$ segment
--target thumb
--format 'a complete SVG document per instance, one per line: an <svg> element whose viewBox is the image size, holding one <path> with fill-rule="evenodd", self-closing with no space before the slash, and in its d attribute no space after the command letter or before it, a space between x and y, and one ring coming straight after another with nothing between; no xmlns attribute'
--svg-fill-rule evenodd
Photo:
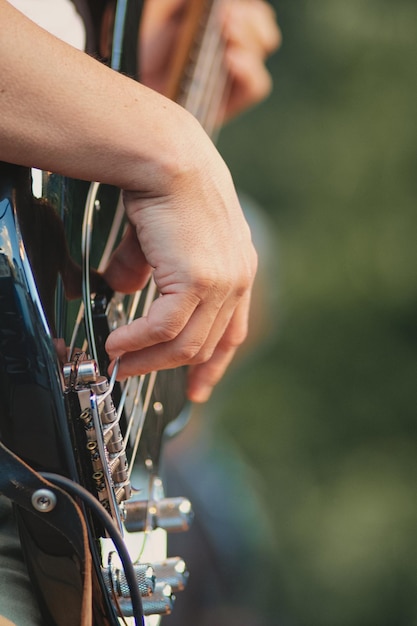
<svg viewBox="0 0 417 626"><path fill-rule="evenodd" d="M131 293L144 287L148 280L151 273L151 269L146 260L141 248L135 232L132 226L128 224L124 235L120 243L112 254L108 265L104 271L103 276L106 281L113 290L125 293Z"/></svg>

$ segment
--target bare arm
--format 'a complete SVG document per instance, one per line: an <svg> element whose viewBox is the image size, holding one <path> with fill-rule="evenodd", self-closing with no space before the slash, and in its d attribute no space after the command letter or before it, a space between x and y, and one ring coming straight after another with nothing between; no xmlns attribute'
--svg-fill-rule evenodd
<svg viewBox="0 0 417 626"><path fill-rule="evenodd" d="M118 260L130 285L141 283L151 267L162 297L155 301L147 317L114 331L106 343L111 357L122 355L120 376L184 364L192 364L188 392L191 400L204 401L225 370L235 351L246 335L250 293L256 266L256 257L228 170L202 129L188 113L156 93L116 73L44 32L11 7L5 0L0 0L0 57L2 61L0 72L0 159L50 170L71 176L110 183L125 189L126 211L132 226L126 245ZM116 271L111 277L114 287L118 288L119 275Z"/></svg>

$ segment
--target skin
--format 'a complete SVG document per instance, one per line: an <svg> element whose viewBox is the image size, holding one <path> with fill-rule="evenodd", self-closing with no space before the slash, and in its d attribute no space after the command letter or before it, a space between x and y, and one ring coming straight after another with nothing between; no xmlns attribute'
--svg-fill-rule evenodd
<svg viewBox="0 0 417 626"><path fill-rule="evenodd" d="M225 52L225 62L229 75L231 86L226 104L224 122L260 102L269 95L272 85L271 77L265 65L266 58L277 49L281 42L281 34L275 18L275 13L270 4L261 0L227 0L221 5L219 13L220 28L226 45ZM186 3L182 0L158 0L158 2L148 0L145 4L142 22L140 57L142 82L159 92L165 94L170 67L170 60L181 32L181 23Z"/></svg>
<svg viewBox="0 0 417 626"><path fill-rule="evenodd" d="M206 401L214 385L219 381L238 347L246 337L250 298L257 262L248 227L241 210L229 171L208 137L191 115L156 91L118 74L45 32L23 16L4 0L0 0L0 21L8 27L0 29L0 160L53 171L67 176L113 184L123 189L126 214L131 226L105 275L114 289L128 292L142 287L152 271L161 296L153 304L147 316L114 331L108 339L106 347L112 360L122 356L118 377L186 364L190 366L188 394L191 401ZM246 93L246 97L231 96L229 114L239 110L238 101L246 108L264 88L245 87L236 62L230 65L235 94ZM268 50L261 45L251 53L262 63ZM237 56L238 45L229 31L231 57ZM228 19L226 10L224 17L226 32ZM258 5L258 0L245 0Z"/></svg>

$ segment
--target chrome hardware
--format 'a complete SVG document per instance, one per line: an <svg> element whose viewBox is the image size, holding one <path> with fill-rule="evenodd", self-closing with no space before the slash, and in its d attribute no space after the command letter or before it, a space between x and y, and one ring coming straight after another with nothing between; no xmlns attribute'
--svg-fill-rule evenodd
<svg viewBox="0 0 417 626"><path fill-rule="evenodd" d="M63 372L64 382L66 389L75 388L79 386L85 386L96 381L99 375L97 364L93 359L87 359L85 353L79 353L74 360L68 363L63 366Z"/></svg>
<svg viewBox="0 0 417 626"><path fill-rule="evenodd" d="M81 413L79 417L79 418L83 423L84 429L88 431L94 430L94 426L91 409L89 408L85 408Z"/></svg>
<svg viewBox="0 0 417 626"><path fill-rule="evenodd" d="M91 387L92 391L98 395L105 393L108 389L108 379L104 376L98 376L94 381L90 381L92 382Z"/></svg>
<svg viewBox="0 0 417 626"><path fill-rule="evenodd" d="M100 415L101 421L103 425L107 425L112 423L117 420L117 414L110 394L104 396L103 406ZM98 397L102 395L106 394L109 388L108 380L101 376L98 384L95 383L91 385L91 389Z"/></svg>
<svg viewBox="0 0 417 626"><path fill-rule="evenodd" d="M34 508L39 512L45 513L49 512L55 508L57 501L57 499L54 493L48 489L39 489L32 494L31 502Z"/></svg>
<svg viewBox="0 0 417 626"><path fill-rule="evenodd" d="M102 575L108 591L110 595L116 594L117 598L130 599L130 590L123 570L110 562L108 567L102 568ZM134 564L134 570L139 591L142 597L148 596L154 592L155 588L155 576L151 564ZM111 559L111 555L108 557Z"/></svg>
<svg viewBox="0 0 417 626"><path fill-rule="evenodd" d="M145 616L156 615L169 615L172 611L174 605L175 597L172 593L171 586L162 582L156 584L154 592L149 596L143 598L142 601L143 612ZM127 599L122 598L118 603L124 617L132 617L133 614L131 602Z"/></svg>
<svg viewBox="0 0 417 626"><path fill-rule="evenodd" d="M104 474L103 471L97 471L92 474L92 478L95 484L96 488L98 492L101 492L105 490L106 486L104 478Z"/></svg>
<svg viewBox="0 0 417 626"><path fill-rule="evenodd" d="M184 560L179 557L171 557L159 563L154 563L153 566L154 571L157 582L163 582L171 587L172 592L182 591L185 587L188 581L189 573L186 567Z"/></svg>
<svg viewBox="0 0 417 626"><path fill-rule="evenodd" d="M128 465L125 450L125 445L119 425L120 417L115 408L111 394L114 382L113 377L110 381L100 374L95 359L89 359L85 353L80 352L75 355L74 360L64 366L64 378L67 392L77 394L80 407L79 419L85 431L85 445L87 456L91 463L91 477L97 497L116 522L121 532L123 532L119 509L119 505L131 496Z"/></svg>
<svg viewBox="0 0 417 626"><path fill-rule="evenodd" d="M122 451L124 446L124 442L119 426L116 424L111 431L107 432L104 438L106 446L110 455L116 454Z"/></svg>
<svg viewBox="0 0 417 626"><path fill-rule="evenodd" d="M120 415L115 408L111 394L114 382L99 374L95 360L87 359L85 353L78 353L73 362L66 365L64 375L68 392L77 394L80 409L79 422L81 427L80 434L91 469L90 478L95 493L99 501L112 516L122 533L124 525L128 532L146 532L159 528L173 533L189 529L193 516L190 500L183 498L165 498L162 482L153 472L151 459L144 460L145 481L148 485L148 475L152 476L148 489L140 491L142 500L130 501L132 488L129 477L129 470L124 441L119 423ZM144 615L168 615L172 611L176 593L184 589L189 576L184 562L179 556L154 563L137 563L133 565L139 592L142 597ZM124 571L110 553L108 566L100 569L110 598L114 598L115 609L126 617L132 617L133 611L129 588ZM155 415L162 415L165 407L159 402L154 402L152 406Z"/></svg>
<svg viewBox="0 0 417 626"><path fill-rule="evenodd" d="M73 370L73 364L71 363L66 363L65 365L64 363L62 370L65 388L67 389L70 387Z"/></svg>
<svg viewBox="0 0 417 626"><path fill-rule="evenodd" d="M127 320L123 302L124 296L123 294L115 294L109 304L107 315L107 320L109 325L109 329L113 330L127 323Z"/></svg>
<svg viewBox="0 0 417 626"><path fill-rule="evenodd" d="M96 441L89 441L86 445L86 447L90 454L90 460L94 463L98 461L100 457L99 454L98 445Z"/></svg>
<svg viewBox="0 0 417 626"><path fill-rule="evenodd" d="M191 524L193 517L193 513L190 501L182 497L164 498L155 501L139 500L131 500L125 503L126 519L125 523L126 529L130 532L135 532L142 531L149 528L162 528L169 532L182 532L188 530Z"/></svg>
<svg viewBox="0 0 417 626"><path fill-rule="evenodd" d="M95 361L90 359L86 359L86 360L79 362L77 370L77 385L87 385L96 381L98 376L98 369L97 365Z"/></svg>
<svg viewBox="0 0 417 626"><path fill-rule="evenodd" d="M156 518L158 526L170 532L180 532L188 530L192 522L194 515L190 501L187 498L181 497L175 498L164 498L156 503Z"/></svg>
<svg viewBox="0 0 417 626"><path fill-rule="evenodd" d="M172 590L169 584L162 582L156 584L154 593L151 596L144 598L142 603L143 609L144 616L155 615L169 615L172 611L174 605L175 597L172 593Z"/></svg>

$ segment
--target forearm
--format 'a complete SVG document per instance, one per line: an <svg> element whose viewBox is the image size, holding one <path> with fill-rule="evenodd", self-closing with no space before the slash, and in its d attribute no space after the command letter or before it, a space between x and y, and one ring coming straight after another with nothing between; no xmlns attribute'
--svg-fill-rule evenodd
<svg viewBox="0 0 417 626"><path fill-rule="evenodd" d="M236 349L246 335L249 300L256 267L256 256L228 169L197 121L183 109L155 92L113 71L44 32L17 12L4 0L0 0L0 57L2 61L0 73L0 159L80 178L113 184L125 190L125 209L132 226L116 254L116 270L106 275L114 289L137 289L151 268L161 297L153 302L147 316L113 332L108 339L107 348L111 358L122 356L119 376L188 364L193 365L188 391L190 399L203 402L223 373Z"/></svg>
<svg viewBox="0 0 417 626"><path fill-rule="evenodd" d="M197 143L203 136L194 120L180 108L152 91L130 79L120 75L84 54L63 43L36 26L4 1L0 0L0 10L2 26L0 33L1 82L0 97L0 159L21 164L59 172L70 176L111 183L124 188L135 189L151 184L155 175L159 178L163 170L177 167L184 158L180 128L188 128L187 144L195 132Z"/></svg>

